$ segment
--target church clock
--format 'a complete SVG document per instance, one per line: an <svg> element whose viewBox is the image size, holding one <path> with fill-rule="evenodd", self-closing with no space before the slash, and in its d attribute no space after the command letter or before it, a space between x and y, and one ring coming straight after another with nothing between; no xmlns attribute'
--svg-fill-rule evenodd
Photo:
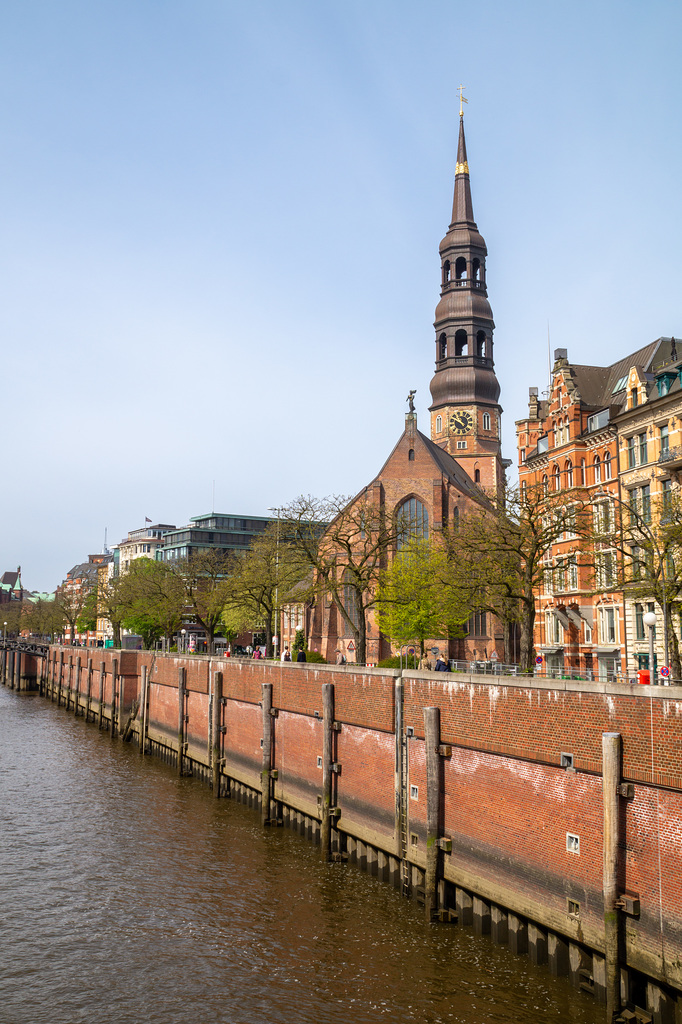
<svg viewBox="0 0 682 1024"><path fill-rule="evenodd" d="M449 420L449 424L451 433L458 435L468 434L471 430L473 425L473 417L468 411L462 410L452 414Z"/></svg>

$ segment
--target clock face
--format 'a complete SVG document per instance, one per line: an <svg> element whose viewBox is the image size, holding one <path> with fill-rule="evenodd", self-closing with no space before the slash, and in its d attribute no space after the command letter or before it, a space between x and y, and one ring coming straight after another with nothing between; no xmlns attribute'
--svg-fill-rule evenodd
<svg viewBox="0 0 682 1024"><path fill-rule="evenodd" d="M450 431L455 434L462 435L470 432L473 424L473 420L472 415L468 412L463 410L452 414L449 420Z"/></svg>

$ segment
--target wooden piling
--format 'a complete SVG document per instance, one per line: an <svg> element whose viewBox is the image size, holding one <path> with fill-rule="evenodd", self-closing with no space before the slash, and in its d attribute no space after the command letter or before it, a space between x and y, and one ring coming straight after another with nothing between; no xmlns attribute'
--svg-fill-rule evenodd
<svg viewBox="0 0 682 1024"><path fill-rule="evenodd" d="M103 660L100 664L98 700L98 729L101 730L103 725L104 701L104 689L106 669L106 664Z"/></svg>
<svg viewBox="0 0 682 1024"><path fill-rule="evenodd" d="M79 655L76 659L75 670L74 704L74 717L78 717L79 709L80 683L81 673L81 659Z"/></svg>
<svg viewBox="0 0 682 1024"><path fill-rule="evenodd" d="M324 683L322 687L323 725L322 760L322 792L320 837L321 859L328 862L331 858L331 819L333 764L333 728L335 709L335 695L333 683Z"/></svg>
<svg viewBox="0 0 682 1024"><path fill-rule="evenodd" d="M217 671L214 675L214 682L212 698L212 785L213 798L219 799L220 795L221 772L222 718L223 672Z"/></svg>
<svg viewBox="0 0 682 1024"><path fill-rule="evenodd" d="M270 801L273 739L272 696L272 683L262 683L262 756L261 779L261 825L267 825L270 820Z"/></svg>
<svg viewBox="0 0 682 1024"><path fill-rule="evenodd" d="M6 685L7 680L6 676L7 662L7 650L4 644L0 653L0 678L2 681L3 685Z"/></svg>
<svg viewBox="0 0 682 1024"><path fill-rule="evenodd" d="M440 709L436 707L426 707L424 713L426 770L426 868L424 884L426 920L431 920L437 910L439 853L438 841L439 837L439 823L441 796L441 769L439 753L440 735Z"/></svg>
<svg viewBox="0 0 682 1024"><path fill-rule="evenodd" d="M621 734L612 732L602 733L603 822L603 869L604 925L606 1017L609 1024L620 1009L620 984L619 927L617 902L618 896L617 876L618 860L618 787L620 779Z"/></svg>
<svg viewBox="0 0 682 1024"><path fill-rule="evenodd" d="M118 659L112 659L111 676L110 733L110 738L113 740L116 734L117 720L117 699L118 677Z"/></svg>
<svg viewBox="0 0 682 1024"><path fill-rule="evenodd" d="M139 748L139 755L143 757L146 753L148 721L148 666L144 663L141 667L141 696L140 719Z"/></svg>
<svg viewBox="0 0 682 1024"><path fill-rule="evenodd" d="M93 661L91 657L87 658L86 679L86 705L84 714L86 722L90 720L92 696L92 683Z"/></svg>
<svg viewBox="0 0 682 1024"><path fill-rule="evenodd" d="M186 714L185 708L186 700L186 669L183 667L179 667L178 672L178 743L177 772L179 776L183 776L185 745L185 736Z"/></svg>
<svg viewBox="0 0 682 1024"><path fill-rule="evenodd" d="M57 703L59 707L61 703L63 683L64 661L64 651L59 651L59 665L57 681Z"/></svg>

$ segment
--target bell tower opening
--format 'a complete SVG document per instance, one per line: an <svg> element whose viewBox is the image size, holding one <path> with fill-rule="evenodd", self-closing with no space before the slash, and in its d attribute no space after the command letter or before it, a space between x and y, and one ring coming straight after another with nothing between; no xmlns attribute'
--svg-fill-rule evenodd
<svg viewBox="0 0 682 1024"><path fill-rule="evenodd" d="M468 342L466 330L459 329L455 335L455 353L456 357L462 357L468 355Z"/></svg>

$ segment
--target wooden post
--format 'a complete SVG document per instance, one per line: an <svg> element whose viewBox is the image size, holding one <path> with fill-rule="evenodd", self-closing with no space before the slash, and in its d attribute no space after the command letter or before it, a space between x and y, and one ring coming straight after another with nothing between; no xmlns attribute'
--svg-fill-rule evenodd
<svg viewBox="0 0 682 1024"><path fill-rule="evenodd" d="M92 694L91 696L92 686L92 681L93 661L91 656L87 660L86 693L86 707L84 712L86 721L90 721Z"/></svg>
<svg viewBox="0 0 682 1024"><path fill-rule="evenodd" d="M81 671L81 660L80 655L76 658L75 673L74 704L74 716L78 717L79 707L80 683Z"/></svg>
<svg viewBox="0 0 682 1024"><path fill-rule="evenodd" d="M64 660L64 654L63 650L60 650L59 655L59 664L57 684L57 703L59 708L61 702L63 682Z"/></svg>
<svg viewBox="0 0 682 1024"><path fill-rule="evenodd" d="M335 692L333 683L324 683L322 687L323 725L322 768L322 794L320 835L321 851L321 859L328 862L331 858L331 818L333 763L333 728L335 708Z"/></svg>
<svg viewBox="0 0 682 1024"><path fill-rule="evenodd" d="M110 721L110 738L113 740L116 734L117 716L117 698L118 676L118 659L113 658L111 672L111 697L110 712L111 716Z"/></svg>
<svg viewBox="0 0 682 1024"><path fill-rule="evenodd" d="M620 982L619 931L618 910L616 904L618 897L617 875L618 859L618 787L620 779L621 734L610 732L602 734L603 782L603 885L604 907L606 995L606 1019L609 1024L620 1010Z"/></svg>
<svg viewBox="0 0 682 1024"><path fill-rule="evenodd" d="M119 737L123 740L124 728L125 728L123 719L124 711L125 683L125 676L121 673L118 674L118 698L117 702L118 716L118 729Z"/></svg>
<svg viewBox="0 0 682 1024"><path fill-rule="evenodd" d="M141 668L141 696L140 719L140 728L139 755L143 757L146 753L147 724L148 718L148 666L143 664Z"/></svg>
<svg viewBox="0 0 682 1024"><path fill-rule="evenodd" d="M272 726L273 720L271 712L272 708L272 683L262 683L262 758L261 781L261 825L267 825L270 820L270 800L272 760L272 745L273 731Z"/></svg>
<svg viewBox="0 0 682 1024"><path fill-rule="evenodd" d="M223 684L223 674L220 670L214 673L212 724L213 733L212 740L212 788L214 798L218 799L220 795L221 771L222 704Z"/></svg>
<svg viewBox="0 0 682 1024"><path fill-rule="evenodd" d="M177 769L179 777L183 775L184 761L185 735L186 714L185 710L186 698L186 668L180 667L178 671L178 746Z"/></svg>
<svg viewBox="0 0 682 1024"><path fill-rule="evenodd" d="M98 729L101 730L103 725L104 699L104 689L106 669L106 664L103 660L100 665L98 701Z"/></svg>
<svg viewBox="0 0 682 1024"><path fill-rule="evenodd" d="M425 908L427 920L431 920L438 908L439 826L439 818L441 798L441 769L438 749L440 742L440 709L436 707L426 707L424 711L426 771L426 868L424 885L425 891Z"/></svg>
<svg viewBox="0 0 682 1024"><path fill-rule="evenodd" d="M68 664L68 675L66 699L65 707L68 712L71 700L73 677L73 655L69 655Z"/></svg>
<svg viewBox="0 0 682 1024"><path fill-rule="evenodd" d="M8 652L8 675L10 687L12 689L14 689L14 674L15 652L13 649Z"/></svg>
<svg viewBox="0 0 682 1024"><path fill-rule="evenodd" d="M0 677L4 686L6 684L7 654L7 650L4 645L0 654Z"/></svg>

